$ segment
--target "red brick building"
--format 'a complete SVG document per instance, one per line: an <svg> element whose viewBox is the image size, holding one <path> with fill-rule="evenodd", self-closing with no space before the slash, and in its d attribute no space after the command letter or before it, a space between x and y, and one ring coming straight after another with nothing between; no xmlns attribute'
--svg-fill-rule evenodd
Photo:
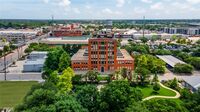
<svg viewBox="0 0 200 112"><path fill-rule="evenodd" d="M52 32L52 36L58 37L69 36L82 36L82 32L83 34L82 30L78 24L71 24L67 26L60 26L56 28L54 28Z"/></svg>
<svg viewBox="0 0 200 112"><path fill-rule="evenodd" d="M75 72L78 71L82 71L95 70L103 73L104 72L110 72L110 73L114 72L114 71L122 68L126 68L131 71L134 70L134 60L125 49L121 49L117 48L117 41L116 39L108 38L91 38L93 39L89 39L88 46L87 48L81 49L71 58L72 63L72 67Z"/></svg>

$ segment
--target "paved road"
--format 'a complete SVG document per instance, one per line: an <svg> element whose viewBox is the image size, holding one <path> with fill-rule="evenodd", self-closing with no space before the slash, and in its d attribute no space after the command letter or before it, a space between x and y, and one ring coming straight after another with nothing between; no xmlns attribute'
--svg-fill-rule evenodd
<svg viewBox="0 0 200 112"><path fill-rule="evenodd" d="M161 98L172 99L176 99L180 97L180 93L175 90L172 89L165 86L161 83L159 81L160 86L162 86L162 87L172 91L176 93L176 95L174 96L161 96L157 95L148 97L143 99L143 101L148 100L155 98Z"/></svg>
<svg viewBox="0 0 200 112"><path fill-rule="evenodd" d="M40 36L32 40L30 40L26 43L27 44L23 46L18 49L17 49L13 51L11 52L13 53L8 54L6 57L6 67L7 67L13 63L13 62L18 60L20 56L21 58L24 54L25 49L27 48L30 43L38 42L39 40L47 36L48 35L43 35L41 36ZM5 66L4 68L4 57L3 57L1 58L0 59L0 71L4 70ZM19 57L18 55L19 52Z"/></svg>
<svg viewBox="0 0 200 112"><path fill-rule="evenodd" d="M7 80L12 81L43 81L42 76L41 78L41 73L7 73L7 77L6 75L7 79ZM0 81L4 81L4 73L0 73Z"/></svg>

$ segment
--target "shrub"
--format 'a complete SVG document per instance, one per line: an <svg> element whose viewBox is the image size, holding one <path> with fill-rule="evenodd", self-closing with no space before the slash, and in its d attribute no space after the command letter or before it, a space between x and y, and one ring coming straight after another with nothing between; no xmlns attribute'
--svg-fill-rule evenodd
<svg viewBox="0 0 200 112"><path fill-rule="evenodd" d="M181 64L179 63L175 65L174 69L173 69L175 73L192 73L193 69L194 69L193 66L192 66L189 64Z"/></svg>
<svg viewBox="0 0 200 112"><path fill-rule="evenodd" d="M75 75L72 79L73 84L77 84L81 83L82 76L80 75Z"/></svg>
<svg viewBox="0 0 200 112"><path fill-rule="evenodd" d="M187 59L187 63L188 62L197 69L200 70L200 57L191 57Z"/></svg>
<svg viewBox="0 0 200 112"><path fill-rule="evenodd" d="M105 81L110 82L111 80L110 76L104 76L98 75L97 78L98 82L103 81Z"/></svg>
<svg viewBox="0 0 200 112"><path fill-rule="evenodd" d="M160 89L160 85L156 82L153 86L153 90L157 93Z"/></svg>
<svg viewBox="0 0 200 112"><path fill-rule="evenodd" d="M153 52L157 55L171 55L172 54L171 51L162 49L158 49Z"/></svg>

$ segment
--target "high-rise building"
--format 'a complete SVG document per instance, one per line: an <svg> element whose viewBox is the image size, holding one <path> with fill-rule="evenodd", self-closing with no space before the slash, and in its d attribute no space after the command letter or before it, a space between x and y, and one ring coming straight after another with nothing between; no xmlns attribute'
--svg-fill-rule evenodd
<svg viewBox="0 0 200 112"><path fill-rule="evenodd" d="M87 48L81 49L75 54L73 55L71 60L72 62L72 67L76 73L76 71L83 71L94 70L102 73L107 72L111 73L122 68L126 68L131 71L134 69L134 60L125 49L121 49L117 48L117 40L112 38L91 38L93 39L89 39L88 46Z"/></svg>

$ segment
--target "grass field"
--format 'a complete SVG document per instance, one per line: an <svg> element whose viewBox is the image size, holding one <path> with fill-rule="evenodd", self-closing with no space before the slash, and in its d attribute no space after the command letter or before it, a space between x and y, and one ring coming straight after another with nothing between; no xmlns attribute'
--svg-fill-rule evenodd
<svg viewBox="0 0 200 112"><path fill-rule="evenodd" d="M142 91L143 95L143 98L145 98L149 96L155 95L168 96L175 96L176 94L176 93L170 90L164 88L160 86L160 89L156 95L155 92L153 90L153 86L151 85L149 85L145 87L140 86L136 88L138 88Z"/></svg>
<svg viewBox="0 0 200 112"><path fill-rule="evenodd" d="M32 85L36 84L38 82L28 81L1 81L0 84L0 107L13 107L18 104L23 100L23 98L29 90L30 89Z"/></svg>

